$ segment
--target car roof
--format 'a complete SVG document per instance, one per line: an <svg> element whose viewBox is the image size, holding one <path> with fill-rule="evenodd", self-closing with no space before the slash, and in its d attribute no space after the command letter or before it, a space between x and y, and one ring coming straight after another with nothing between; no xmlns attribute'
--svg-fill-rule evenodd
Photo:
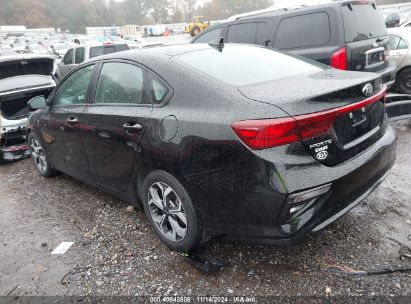
<svg viewBox="0 0 411 304"><path fill-rule="evenodd" d="M177 56L184 53L192 52L212 48L207 44L181 44L183 45L161 46L147 48L130 50L108 54L107 55L99 56L88 61L89 62L93 61L97 61L111 59L119 59L138 60L145 57L154 57L152 56L160 57L164 56L168 57L172 57Z"/></svg>
<svg viewBox="0 0 411 304"><path fill-rule="evenodd" d="M366 3L371 4L375 4L375 1L371 0L364 1L360 0L355 1L345 0L326 0L322 1L316 1L310 4L310 2L298 5L292 4L284 6L279 6L253 12L237 15L228 18L225 22L232 22L230 21L258 18L272 17L285 14L292 13L296 11L300 11L306 9L312 10L315 9L321 9L326 8L332 6L340 6L348 4L362 4Z"/></svg>

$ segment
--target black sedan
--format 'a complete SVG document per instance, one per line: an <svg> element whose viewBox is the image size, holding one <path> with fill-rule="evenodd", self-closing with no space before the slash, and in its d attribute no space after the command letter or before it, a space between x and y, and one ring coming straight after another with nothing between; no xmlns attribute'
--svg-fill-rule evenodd
<svg viewBox="0 0 411 304"><path fill-rule="evenodd" d="M385 179L396 158L396 135L387 120L385 109L385 88L376 74L339 71L317 63L256 46L226 44L217 46L195 44L116 53L87 62L74 70L52 92L47 101L41 96L30 101L29 108L38 110L30 116L28 126L32 158L41 176L50 177L59 171L77 178L142 208L160 239L174 250L193 250L209 237L222 237L278 244L288 244L324 227L364 200Z"/></svg>

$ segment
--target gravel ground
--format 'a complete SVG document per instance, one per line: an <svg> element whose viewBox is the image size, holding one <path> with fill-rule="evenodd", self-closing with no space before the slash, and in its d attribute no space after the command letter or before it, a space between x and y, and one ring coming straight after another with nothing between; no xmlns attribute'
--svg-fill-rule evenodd
<svg viewBox="0 0 411 304"><path fill-rule="evenodd" d="M371 276L347 274L346 270L373 270L389 267L411 267L411 190L410 186L411 168L411 120L394 124L399 137L397 162L388 178L367 200L344 217L296 247L279 247L256 245L225 241L214 241L205 245L204 251L207 255L224 260L225 266L218 272L207 275L199 272L179 255L169 250L158 241L143 214L119 200L64 175L49 179L40 178L30 160L0 165L0 295L92 295L103 296L126 295L176 295L180 296L209 295L291 296L388 296L411 295L411 273L399 273ZM57 256L49 254L61 241L75 241L74 245L63 255Z"/></svg>

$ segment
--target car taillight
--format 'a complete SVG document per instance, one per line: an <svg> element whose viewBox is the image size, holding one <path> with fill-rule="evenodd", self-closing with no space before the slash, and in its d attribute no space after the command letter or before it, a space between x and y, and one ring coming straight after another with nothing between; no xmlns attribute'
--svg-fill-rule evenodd
<svg viewBox="0 0 411 304"><path fill-rule="evenodd" d="M362 101L337 108L325 111L291 117L270 119L250 120L235 122L231 124L233 130L243 143L253 150L259 150L288 144L303 140L309 139L329 132L332 127L334 121L337 117L350 112L355 111L379 100L384 102L386 90L386 86L377 94Z"/></svg>
<svg viewBox="0 0 411 304"><path fill-rule="evenodd" d="M331 55L330 64L333 67L337 69L344 70L348 69L347 68L346 55L346 50L347 49L343 48L335 52Z"/></svg>

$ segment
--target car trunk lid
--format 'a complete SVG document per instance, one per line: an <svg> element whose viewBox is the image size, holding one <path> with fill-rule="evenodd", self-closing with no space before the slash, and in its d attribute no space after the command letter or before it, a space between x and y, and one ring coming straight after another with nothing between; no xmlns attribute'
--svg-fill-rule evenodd
<svg viewBox="0 0 411 304"><path fill-rule="evenodd" d="M384 134L387 123L384 104L385 92L381 87L381 81L375 74L367 73L343 72L331 69L320 73L298 76L291 79L287 78L268 83L239 88L240 92L245 96L256 101L272 104L282 109L295 119L301 134L313 134L313 136L305 136L301 141L310 154L321 163L328 166L334 166L358 154L376 141ZM370 84L373 88L365 95L363 91L365 87L370 88ZM330 125L326 127L329 120ZM314 128L318 129L313 132ZM324 131L320 130L324 127Z"/></svg>

